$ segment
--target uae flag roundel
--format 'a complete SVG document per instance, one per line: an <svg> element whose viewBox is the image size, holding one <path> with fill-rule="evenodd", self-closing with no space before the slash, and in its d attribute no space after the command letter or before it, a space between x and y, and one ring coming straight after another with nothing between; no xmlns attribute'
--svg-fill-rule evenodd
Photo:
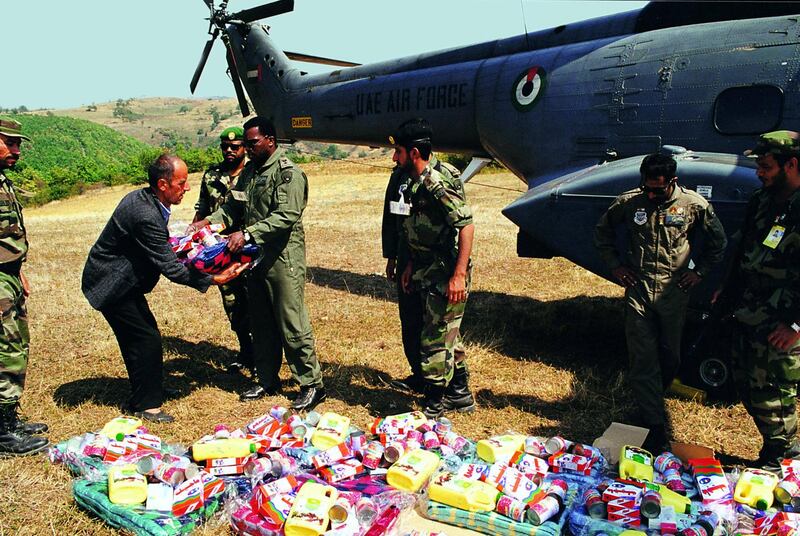
<svg viewBox="0 0 800 536"><path fill-rule="evenodd" d="M522 111L529 111L537 101L543 92L546 82L546 76L543 68L536 66L527 69L517 78L512 88L512 101L515 107Z"/></svg>

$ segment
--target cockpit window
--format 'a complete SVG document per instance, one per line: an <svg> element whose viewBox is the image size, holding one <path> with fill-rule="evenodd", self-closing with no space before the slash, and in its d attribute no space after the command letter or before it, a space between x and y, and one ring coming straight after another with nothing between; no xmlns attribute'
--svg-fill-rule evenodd
<svg viewBox="0 0 800 536"><path fill-rule="evenodd" d="M722 91L717 98L714 109L714 121L715 127L721 134L756 134L775 129L780 123L782 118L783 98L783 91L778 87L770 85L751 85L753 86L733 87Z"/></svg>

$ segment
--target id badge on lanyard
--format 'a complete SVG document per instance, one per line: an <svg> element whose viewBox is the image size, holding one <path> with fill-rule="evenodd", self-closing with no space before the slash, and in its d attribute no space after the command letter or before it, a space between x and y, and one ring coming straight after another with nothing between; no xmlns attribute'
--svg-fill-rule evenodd
<svg viewBox="0 0 800 536"><path fill-rule="evenodd" d="M412 205L409 203L405 203L405 198L404 193L408 186L406 183L399 186L399 201L390 201L390 213L395 215L404 216L409 216L411 213L411 209Z"/></svg>

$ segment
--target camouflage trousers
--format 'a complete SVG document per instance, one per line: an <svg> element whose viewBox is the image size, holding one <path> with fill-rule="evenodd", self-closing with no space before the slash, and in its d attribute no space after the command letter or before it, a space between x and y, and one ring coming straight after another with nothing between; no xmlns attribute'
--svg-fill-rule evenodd
<svg viewBox="0 0 800 536"><path fill-rule="evenodd" d="M466 365L464 348L460 335L460 326L466 306L466 301L455 304L450 304L445 294L435 288L430 289L419 292L422 309L422 328L420 338L420 370L426 381L436 385L445 386L450 383L455 369L465 369Z"/></svg>
<svg viewBox="0 0 800 536"><path fill-rule="evenodd" d="M800 341L787 352L781 352L767 342L767 337L775 327L772 322L756 326L747 325L739 322L734 334L733 349L734 378L741 398L748 412L753 418L757 427L763 438L765 448L785 449L795 443L798 425L796 410L797 384L800 379Z"/></svg>
<svg viewBox="0 0 800 536"><path fill-rule="evenodd" d="M248 313L248 297L246 285L246 276L243 275L229 283L219 287L225 312L231 326L231 329L238 334L249 334L250 330L250 325Z"/></svg>
<svg viewBox="0 0 800 536"><path fill-rule="evenodd" d="M411 369L412 374L419 377L423 376L421 360L421 342L424 324L425 307L423 301L424 293L415 290L408 293L404 292L398 278L397 288L398 296L398 306L401 325L401 331L404 353ZM466 367L464 346L460 337L453 350L456 369Z"/></svg>
<svg viewBox="0 0 800 536"><path fill-rule="evenodd" d="M0 272L0 312L2 312L2 336L0 336L0 404L16 403L22 395L25 380L29 349L29 332L27 314L21 281L18 276Z"/></svg>

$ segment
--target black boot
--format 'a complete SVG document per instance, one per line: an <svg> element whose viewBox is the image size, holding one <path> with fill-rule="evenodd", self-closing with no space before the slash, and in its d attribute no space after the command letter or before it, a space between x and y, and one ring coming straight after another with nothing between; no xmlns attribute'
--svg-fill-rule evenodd
<svg viewBox="0 0 800 536"><path fill-rule="evenodd" d="M28 435L38 434L42 434L48 431L48 425L44 423L32 422L28 422L19 417L18 411L19 407L17 404L12 414L13 423L12 421L10 428L16 432L21 432Z"/></svg>
<svg viewBox="0 0 800 536"><path fill-rule="evenodd" d="M49 444L48 438L27 434L16 430L13 426L18 420L16 416L16 404L0 405L0 457L5 456L20 456L33 454L44 450Z"/></svg>
<svg viewBox="0 0 800 536"><path fill-rule="evenodd" d="M795 459L800 458L800 445L796 442L789 444L782 442L769 442L765 441L755 465L764 470L781 474L781 463L784 459L791 458Z"/></svg>
<svg viewBox="0 0 800 536"><path fill-rule="evenodd" d="M240 350L235 360L228 365L227 370L229 373L240 372L245 368L252 372L254 368L253 350L252 343L252 339L249 331L237 331L236 333L239 341Z"/></svg>
<svg viewBox="0 0 800 536"><path fill-rule="evenodd" d="M474 411L476 406L474 398L468 385L469 373L465 366L463 369L456 368L452 379L446 389L441 403L446 411L455 411L465 413L470 413Z"/></svg>
<svg viewBox="0 0 800 536"><path fill-rule="evenodd" d="M446 387L429 383L426 383L424 389L423 412L426 417L430 419L435 419L440 417L444 414L444 409L442 401L444 396L445 388Z"/></svg>

